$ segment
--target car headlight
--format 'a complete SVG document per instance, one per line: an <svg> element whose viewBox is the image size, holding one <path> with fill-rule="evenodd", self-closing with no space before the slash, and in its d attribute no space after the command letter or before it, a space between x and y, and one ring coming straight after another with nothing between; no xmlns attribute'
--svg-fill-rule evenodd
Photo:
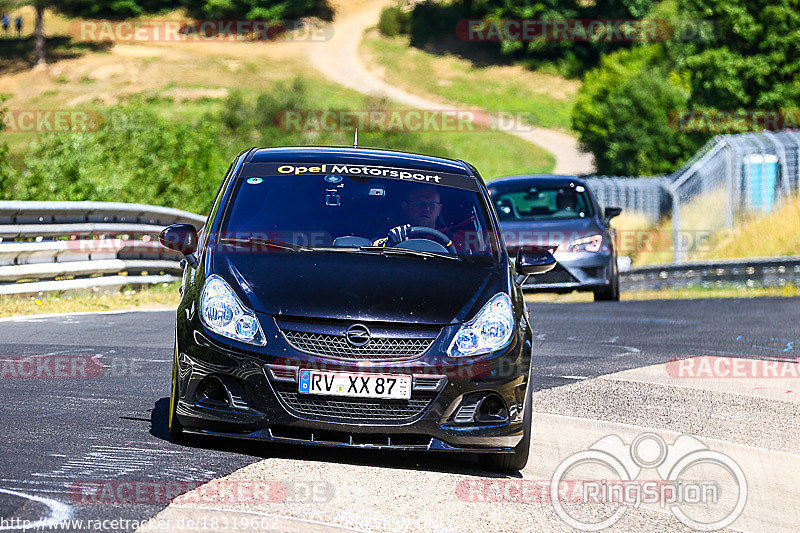
<svg viewBox="0 0 800 533"><path fill-rule="evenodd" d="M603 236L599 234L577 239L570 241L567 251L575 253L578 252L598 252L602 244Z"/></svg>
<svg viewBox="0 0 800 533"><path fill-rule="evenodd" d="M448 350L448 354L452 357L459 357L479 355L499 350L508 345L512 337L515 322L511 299L506 293L498 293L488 301L472 320L462 325L456 334Z"/></svg>
<svg viewBox="0 0 800 533"><path fill-rule="evenodd" d="M202 322L212 331L220 335L242 342L255 345L265 345L266 341L258 320L254 312L244 306L228 284L220 276L212 275L206 280L201 299L200 314Z"/></svg>

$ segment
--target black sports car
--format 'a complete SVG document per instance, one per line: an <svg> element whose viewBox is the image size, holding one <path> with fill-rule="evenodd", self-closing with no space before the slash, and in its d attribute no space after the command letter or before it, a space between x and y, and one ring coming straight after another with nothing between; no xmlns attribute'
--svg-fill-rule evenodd
<svg viewBox="0 0 800 533"><path fill-rule="evenodd" d="M506 243L511 254L526 246L541 246L553 250L558 263L556 267L543 276L531 278L522 286L528 292L552 292L593 291L595 300L619 300L620 294L615 233L609 221L622 212L619 207L601 207L585 181L575 176L543 175L522 175L497 179L488 184L489 191L496 208Z"/></svg>
<svg viewBox="0 0 800 533"><path fill-rule="evenodd" d="M160 243L187 255L180 302L178 306L169 425L172 438L198 434L328 446L479 452L487 466L504 469L521 469L527 461L531 420L531 327L519 283L526 275L548 271L556 262L547 250L535 247L518 252L515 268L507 253L486 187L475 168L464 162L396 152L351 148L299 148L248 149L235 159L223 181L200 237L190 225L173 225L161 232Z"/></svg>

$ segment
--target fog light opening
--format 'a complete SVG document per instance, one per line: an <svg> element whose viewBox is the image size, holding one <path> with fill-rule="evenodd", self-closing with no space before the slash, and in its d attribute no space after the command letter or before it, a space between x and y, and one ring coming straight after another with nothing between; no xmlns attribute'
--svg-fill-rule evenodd
<svg viewBox="0 0 800 533"><path fill-rule="evenodd" d="M508 411L504 401L498 394L490 394L485 396L478 407L475 417L476 422L491 423L498 423L505 422L508 418Z"/></svg>
<svg viewBox="0 0 800 533"><path fill-rule="evenodd" d="M501 423L505 422L509 419L509 415L507 407L501 396L495 393L479 393L472 394L463 400L453 420L458 424L491 423Z"/></svg>
<svg viewBox="0 0 800 533"><path fill-rule="evenodd" d="M203 406L212 407L228 407L230 404L230 396L227 388L219 378L211 376L204 379L199 385L195 394L195 402Z"/></svg>

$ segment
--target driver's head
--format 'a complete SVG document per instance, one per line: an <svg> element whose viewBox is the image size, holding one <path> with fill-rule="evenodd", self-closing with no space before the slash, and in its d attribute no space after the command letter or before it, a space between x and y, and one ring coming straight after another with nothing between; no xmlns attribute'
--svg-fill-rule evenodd
<svg viewBox="0 0 800 533"><path fill-rule="evenodd" d="M577 205L577 196L574 192L570 191L560 192L556 195L556 205L559 210L570 209L574 210Z"/></svg>
<svg viewBox="0 0 800 533"><path fill-rule="evenodd" d="M401 203L401 207L409 223L413 226L421 226L435 228L437 217L441 214L442 207L439 192L433 187L425 186L412 189Z"/></svg>

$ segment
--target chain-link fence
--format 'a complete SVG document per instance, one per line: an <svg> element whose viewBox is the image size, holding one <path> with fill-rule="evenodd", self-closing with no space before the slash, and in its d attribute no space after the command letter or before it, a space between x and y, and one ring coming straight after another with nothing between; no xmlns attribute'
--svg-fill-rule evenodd
<svg viewBox="0 0 800 533"><path fill-rule="evenodd" d="M696 230L711 232L734 226L734 221L768 213L775 209L783 198L800 192L800 132L794 131L766 132L715 136L681 169L670 177L669 190L673 200L672 207L674 262L686 261L694 243L683 237Z"/></svg>
<svg viewBox="0 0 800 533"><path fill-rule="evenodd" d="M710 234L733 226L736 221L766 214L777 208L783 198L800 193L800 131L765 132L715 136L682 167L670 176L648 178L592 176L586 178L602 206L621 206L624 210L645 215L653 223L663 216L672 216L673 262L683 262Z"/></svg>
<svg viewBox="0 0 800 533"><path fill-rule="evenodd" d="M592 176L586 178L587 183L594 193L599 203L605 207L611 206L622 207L624 210L644 215L649 221L655 223L664 215L669 213L670 207L670 197L667 193L668 180L663 177L648 177L636 178L624 177Z"/></svg>

